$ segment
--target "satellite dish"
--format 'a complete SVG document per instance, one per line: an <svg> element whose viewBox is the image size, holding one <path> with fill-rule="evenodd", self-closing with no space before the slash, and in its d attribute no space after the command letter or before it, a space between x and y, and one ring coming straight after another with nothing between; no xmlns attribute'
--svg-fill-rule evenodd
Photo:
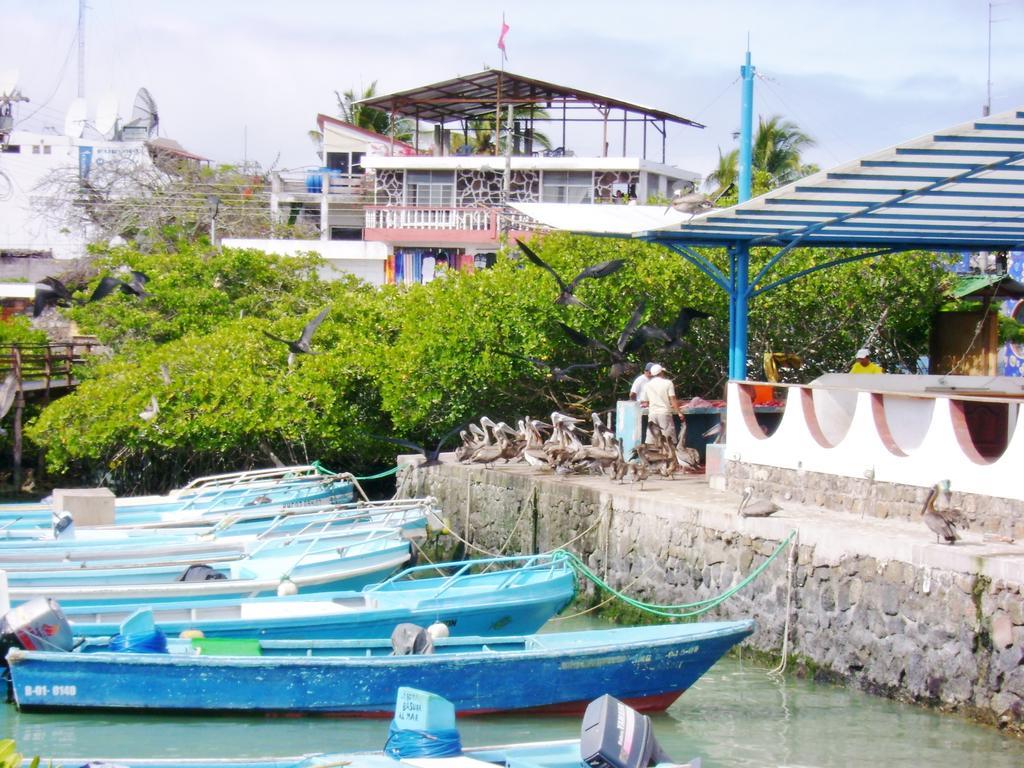
<svg viewBox="0 0 1024 768"><path fill-rule="evenodd" d="M95 119L95 128L106 138L115 138L118 118L118 103L116 94L112 92L107 92L100 99L98 103Z"/></svg>
<svg viewBox="0 0 1024 768"><path fill-rule="evenodd" d="M81 137L85 127L86 121L87 105L84 98L80 97L73 100L66 115L64 129L65 135L76 138Z"/></svg>
<svg viewBox="0 0 1024 768"><path fill-rule="evenodd" d="M135 128L145 129L147 138L156 135L159 123L159 115L156 103L152 96L146 88L142 87L138 90L134 101L130 125Z"/></svg>
<svg viewBox="0 0 1024 768"><path fill-rule="evenodd" d="M17 69L10 69L8 70L0 70L0 98L13 95L18 83L19 73Z"/></svg>

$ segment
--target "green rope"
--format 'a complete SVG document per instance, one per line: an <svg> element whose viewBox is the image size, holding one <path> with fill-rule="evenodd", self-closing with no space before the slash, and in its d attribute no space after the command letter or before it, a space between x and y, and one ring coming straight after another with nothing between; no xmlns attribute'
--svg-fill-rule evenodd
<svg viewBox="0 0 1024 768"><path fill-rule="evenodd" d="M398 465L396 467L374 475L358 477L353 476L353 479L359 481L380 479L395 474L399 469ZM339 473L334 472L329 470L322 465L318 460L314 460L311 465L318 473L336 477Z"/></svg>
<svg viewBox="0 0 1024 768"><path fill-rule="evenodd" d="M361 481L378 479L392 475L398 472L399 466L392 467L393 468L371 476L354 477L355 480Z"/></svg>
<svg viewBox="0 0 1024 768"><path fill-rule="evenodd" d="M760 575L767 567L786 547L796 535L795 530L782 542L770 556L738 584L715 597L695 602L673 605L660 605L639 601L616 590L598 576L576 555L565 550L555 550L568 560L577 571L600 587L637 609L659 616L671 618L687 618L701 615L719 605L745 587Z"/></svg>

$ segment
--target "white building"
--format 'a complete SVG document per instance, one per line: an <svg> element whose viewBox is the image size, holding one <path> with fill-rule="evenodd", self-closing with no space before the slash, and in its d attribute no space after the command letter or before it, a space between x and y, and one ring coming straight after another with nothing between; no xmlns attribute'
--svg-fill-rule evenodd
<svg viewBox="0 0 1024 768"><path fill-rule="evenodd" d="M574 89L495 70L487 71L368 100L364 105L417 125L433 125L431 146L419 148L420 131L416 131L416 144L404 143L321 114L316 119L323 138L320 168L304 173L276 173L272 181L271 211L280 223L306 222L320 231L320 241L332 241L332 263L343 269L350 253L352 272L363 270L367 243L384 245L381 283L429 282L440 265L468 271L488 265L503 240L532 231L534 223L507 205L538 202L609 205L670 198L675 190L695 188L701 176L665 163L668 124L703 128L687 118ZM583 121L601 125L600 156L577 154L570 147L570 124ZM492 119L496 111L504 120L493 133L503 137L498 150L475 152L471 141L480 120ZM553 149L541 149L539 124L559 136L550 138ZM262 241L257 245L267 251L285 252L283 241ZM561 111L560 117L530 117L528 109ZM509 104L516 105L510 130L507 117ZM622 153L612 152L612 136ZM587 127L571 126L574 136Z"/></svg>

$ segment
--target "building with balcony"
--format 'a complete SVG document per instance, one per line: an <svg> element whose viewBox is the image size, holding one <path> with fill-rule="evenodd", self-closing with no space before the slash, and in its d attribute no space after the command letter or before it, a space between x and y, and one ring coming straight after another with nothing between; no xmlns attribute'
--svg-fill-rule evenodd
<svg viewBox="0 0 1024 768"><path fill-rule="evenodd" d="M486 71L363 101L359 106L387 113L393 126L414 125L410 142L371 132L329 116L318 115L317 123L322 136L321 168L306 173L276 173L272 182L271 212L283 223L309 222L319 230L321 241L352 241L348 247L332 243L335 268L345 268L339 254L349 247L355 259L361 259L359 273L375 282L427 282L441 265L467 270L488 266L505 238L533 230L537 224L508 206L520 203L618 205L670 198L677 189L692 189L700 183L700 175L666 163L668 134L676 126L703 128L688 118L575 89L496 70ZM366 242L384 244L382 261L368 270ZM587 152L572 147L598 147Z"/></svg>

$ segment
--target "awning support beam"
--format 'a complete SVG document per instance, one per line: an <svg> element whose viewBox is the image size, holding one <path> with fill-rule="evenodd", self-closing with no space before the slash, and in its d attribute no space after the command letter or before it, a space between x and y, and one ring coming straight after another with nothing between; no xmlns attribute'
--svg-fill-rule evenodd
<svg viewBox="0 0 1024 768"><path fill-rule="evenodd" d="M731 289L730 280L725 274L703 256L689 247L670 242L658 241L652 242L658 242L665 247L681 256L696 267L724 291L728 293Z"/></svg>
<svg viewBox="0 0 1024 768"><path fill-rule="evenodd" d="M797 279L821 270L853 262L901 252L908 250L904 248L889 248L840 258L819 264L786 276L766 285L759 289L754 290L752 285L749 295L752 298L784 285Z"/></svg>

